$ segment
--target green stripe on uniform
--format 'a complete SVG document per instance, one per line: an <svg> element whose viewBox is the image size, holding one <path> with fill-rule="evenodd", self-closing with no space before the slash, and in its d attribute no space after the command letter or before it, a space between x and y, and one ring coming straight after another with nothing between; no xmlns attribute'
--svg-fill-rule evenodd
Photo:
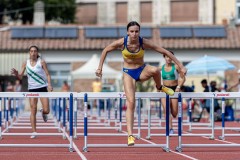
<svg viewBox="0 0 240 160"><path fill-rule="evenodd" d="M38 75L30 69L29 68L28 66L27 69L27 74L33 79L37 82L41 84L45 84L45 81Z"/></svg>

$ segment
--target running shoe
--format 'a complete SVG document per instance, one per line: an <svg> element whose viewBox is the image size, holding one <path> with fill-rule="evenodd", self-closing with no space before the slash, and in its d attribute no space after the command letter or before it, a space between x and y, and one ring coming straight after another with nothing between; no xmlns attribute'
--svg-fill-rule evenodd
<svg viewBox="0 0 240 160"><path fill-rule="evenodd" d="M160 88L162 89L157 91L160 92L161 91L166 93L167 94L171 96L174 95L174 91L170 88L163 86Z"/></svg>
<svg viewBox="0 0 240 160"><path fill-rule="evenodd" d="M133 135L129 135L128 138L128 146L133 146L135 142L134 143L135 139Z"/></svg>
<svg viewBox="0 0 240 160"><path fill-rule="evenodd" d="M43 121L46 122L47 122L48 118L47 114L44 114L43 112L43 108L41 108L40 111L42 113Z"/></svg>
<svg viewBox="0 0 240 160"><path fill-rule="evenodd" d="M46 114L42 114L42 115L44 122L47 122L48 118L48 115Z"/></svg>
<svg viewBox="0 0 240 160"><path fill-rule="evenodd" d="M172 135L174 134L174 130L172 129L170 129L169 134Z"/></svg>
<svg viewBox="0 0 240 160"><path fill-rule="evenodd" d="M36 133L38 132L33 132L31 136L29 137L32 139L36 138Z"/></svg>

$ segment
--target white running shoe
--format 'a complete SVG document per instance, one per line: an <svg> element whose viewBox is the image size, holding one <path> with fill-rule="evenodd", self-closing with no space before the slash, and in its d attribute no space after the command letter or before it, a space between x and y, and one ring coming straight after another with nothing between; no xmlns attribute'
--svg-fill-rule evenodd
<svg viewBox="0 0 240 160"><path fill-rule="evenodd" d="M37 132L33 132L31 136L30 137L31 139L35 139L37 137L36 133L37 135Z"/></svg>
<svg viewBox="0 0 240 160"><path fill-rule="evenodd" d="M174 130L172 128L171 130L170 128L169 135L173 135L174 134Z"/></svg>

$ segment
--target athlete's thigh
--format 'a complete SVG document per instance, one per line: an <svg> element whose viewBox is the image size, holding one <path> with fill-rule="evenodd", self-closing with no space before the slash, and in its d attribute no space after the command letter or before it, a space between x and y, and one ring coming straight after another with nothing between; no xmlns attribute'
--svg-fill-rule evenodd
<svg viewBox="0 0 240 160"><path fill-rule="evenodd" d="M127 74L125 73L123 73L123 79L124 87L124 91L126 95L126 98L131 101L134 101L135 99L136 82L134 79Z"/></svg>
<svg viewBox="0 0 240 160"><path fill-rule="evenodd" d="M140 76L140 81L145 81L151 78L152 77L154 77L152 76L158 72L160 73L157 67L149 65L146 65L143 70Z"/></svg>

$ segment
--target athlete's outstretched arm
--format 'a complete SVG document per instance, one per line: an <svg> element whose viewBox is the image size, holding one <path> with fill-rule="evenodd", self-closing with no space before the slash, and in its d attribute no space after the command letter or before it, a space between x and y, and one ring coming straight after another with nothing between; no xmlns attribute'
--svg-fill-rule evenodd
<svg viewBox="0 0 240 160"><path fill-rule="evenodd" d="M109 45L103 50L101 55L99 64L98 68L95 73L97 75L95 76L101 77L102 75L102 70L103 64L108 53L114 50L118 49L123 45L124 39L125 38L121 38L121 39L115 41Z"/></svg>
<svg viewBox="0 0 240 160"><path fill-rule="evenodd" d="M16 76L18 78L16 79L22 80L22 78L26 69L26 63L28 62L24 62L22 65L20 74L18 71L19 70L17 70L14 68L11 69L11 74Z"/></svg>
<svg viewBox="0 0 240 160"><path fill-rule="evenodd" d="M151 41L147 39L143 39L143 47L147 49L147 48L152 49L160 53L166 55L164 56L168 56L171 59L178 65L180 69L180 73L182 77L186 75L187 71L187 70L183 65L172 53L165 49L155 44Z"/></svg>

